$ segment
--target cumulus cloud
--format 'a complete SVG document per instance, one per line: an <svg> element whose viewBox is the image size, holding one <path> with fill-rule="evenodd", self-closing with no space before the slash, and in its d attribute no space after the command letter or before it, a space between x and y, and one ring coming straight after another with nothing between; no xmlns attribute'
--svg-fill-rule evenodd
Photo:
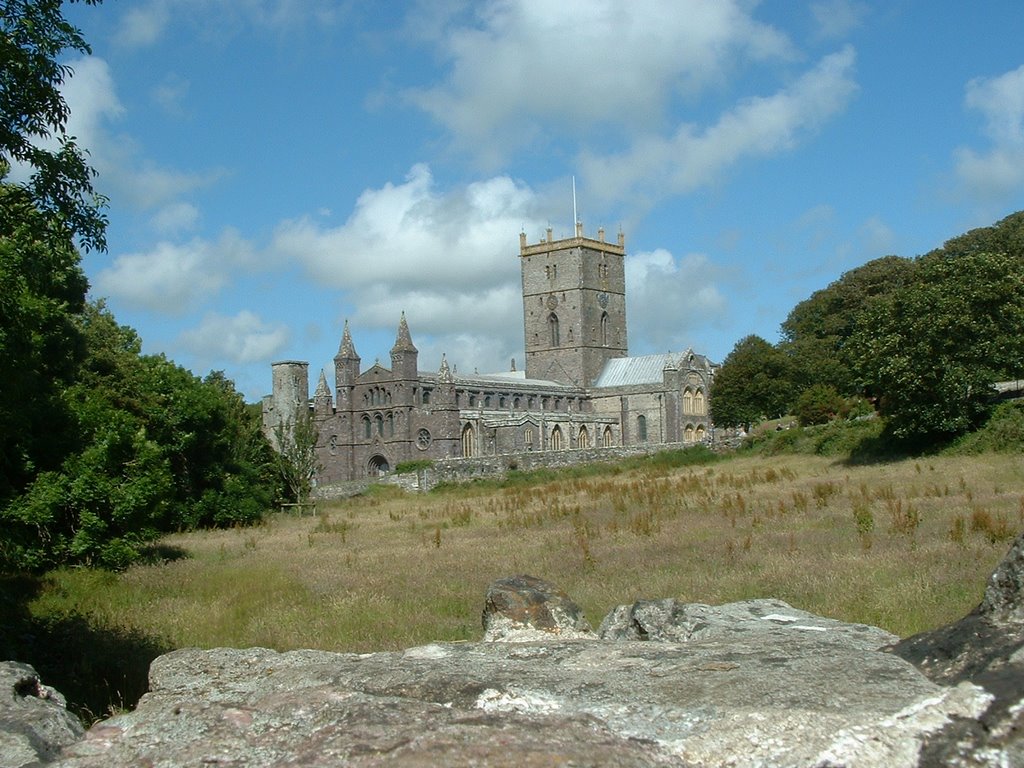
<svg viewBox="0 0 1024 768"><path fill-rule="evenodd" d="M983 132L990 143L987 149L979 151L969 147L960 147L954 151L955 172L965 192L983 203L998 201L1015 192L1019 192L1024 182L1024 65L994 78L977 78L967 83L965 103L968 108L980 112L985 121Z"/></svg>
<svg viewBox="0 0 1024 768"><path fill-rule="evenodd" d="M166 2L151 2L144 5L138 5L127 9L120 19L114 36L115 42L126 47L143 47L153 44L161 37L171 18L170 10Z"/></svg>
<svg viewBox="0 0 1024 768"><path fill-rule="evenodd" d="M850 46L840 52L827 56L791 85L770 96L748 99L721 116L715 124L703 129L691 124L681 125L671 137L651 134L638 138L630 149L617 155L600 156L587 152L582 154L580 165L591 190L605 199L618 200L669 192L686 193L715 182L721 174L744 158L770 155L792 148L801 137L844 108L857 89L852 74L856 55Z"/></svg>
<svg viewBox="0 0 1024 768"><path fill-rule="evenodd" d="M626 258L626 272L628 310L627 325L630 338L643 344L645 348L631 353L678 351L694 343L693 335L696 329L713 325L724 318L727 308L725 298L717 285L723 274L705 255L693 253L677 257L664 248L633 254Z"/></svg>
<svg viewBox="0 0 1024 768"><path fill-rule="evenodd" d="M443 84L404 92L407 100L425 111L451 132L456 144L477 154L484 162L494 164L506 153L545 133L548 124L584 135L597 126L619 128L659 122L673 99L691 97L720 80L741 63L791 58L791 44L782 33L751 18L749 4L738 0L578 0L554 3L543 0L494 0L477 7L472 21L449 15L433 41L440 55L450 59L450 72Z"/></svg>
<svg viewBox="0 0 1024 768"><path fill-rule="evenodd" d="M262 362L273 358L283 350L290 339L286 326L268 324L252 311L244 310L233 316L228 316L215 313L207 313L199 325L180 334L176 343L199 360L220 361L227 360L240 364Z"/></svg>
<svg viewBox="0 0 1024 768"><path fill-rule="evenodd" d="M197 207L189 203L177 202L165 206L158 210L152 219L152 225L157 232L164 235L172 235L193 230L201 216Z"/></svg>
<svg viewBox="0 0 1024 768"><path fill-rule="evenodd" d="M519 284L518 234L524 226L528 232L540 232L544 222L538 213L537 195L533 190L503 175L444 192L437 189L427 165L415 165L403 182L363 191L346 223L330 228L309 217L283 222L276 230L269 249L272 260L300 265L316 283L347 291L358 307L353 323L376 328L394 328L402 311L406 311L419 345L428 344L434 351L467 360L469 350L490 348L489 360L505 359L507 351L521 348L521 294Z"/></svg>
<svg viewBox="0 0 1024 768"><path fill-rule="evenodd" d="M219 293L229 281L234 270L253 263L254 255L250 245L232 230L226 230L216 243L198 238L184 245L161 241L149 251L119 255L111 266L100 271L93 281L93 293L113 298L131 306L169 314L184 313Z"/></svg>
<svg viewBox="0 0 1024 768"><path fill-rule="evenodd" d="M820 40L826 40L842 38L854 29L860 26L869 10L864 3L853 0L821 0L810 5L810 11L816 26L815 37Z"/></svg>
<svg viewBox="0 0 1024 768"><path fill-rule="evenodd" d="M89 161L99 174L97 185L102 192L122 203L129 203L140 208L149 208L165 204L189 192L212 183L223 176L223 170L216 169L199 172L184 172L162 167L145 159L133 139L116 133L115 124L124 112L108 64L99 57L84 57L70 62L74 74L64 82L61 90L70 111L66 132L77 137L79 145L89 151Z"/></svg>

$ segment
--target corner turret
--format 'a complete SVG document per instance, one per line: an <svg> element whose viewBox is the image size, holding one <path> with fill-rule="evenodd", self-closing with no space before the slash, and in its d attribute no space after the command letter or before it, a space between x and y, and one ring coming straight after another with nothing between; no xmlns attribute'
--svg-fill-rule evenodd
<svg viewBox="0 0 1024 768"><path fill-rule="evenodd" d="M348 411L351 407L351 391L359 376L361 360L355 349L350 332L347 319L344 324L343 334L338 353L334 356L335 373L336 401L339 409Z"/></svg>
<svg viewBox="0 0 1024 768"><path fill-rule="evenodd" d="M418 351L412 341L404 311L401 316L395 343L391 350L392 373L396 378L409 380L416 379L418 374Z"/></svg>

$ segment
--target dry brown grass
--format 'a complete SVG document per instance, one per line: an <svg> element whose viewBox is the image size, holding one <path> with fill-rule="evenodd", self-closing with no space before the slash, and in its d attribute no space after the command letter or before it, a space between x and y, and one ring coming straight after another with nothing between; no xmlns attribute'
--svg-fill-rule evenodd
<svg viewBox="0 0 1024 768"><path fill-rule="evenodd" d="M479 638L483 592L493 579L517 573L533 574L560 585L582 605L594 626L613 606L637 600L670 597L713 604L754 597L779 597L803 609L849 621L866 622L906 635L956 619L978 603L990 572L1005 553L1010 537L1024 528L1024 466L1019 458L991 455L974 458L938 458L853 468L828 459L807 457L739 458L712 465L671 470L637 470L613 475L494 490L463 488L418 497L389 492L321 506L318 517L278 516L259 528L177 535L164 542L187 552L188 557L101 580L76 571L54 575L51 588L37 600L37 610L57 610L65 602L108 626L130 627L161 638L170 645L301 647L359 651L399 648L430 641Z"/></svg>

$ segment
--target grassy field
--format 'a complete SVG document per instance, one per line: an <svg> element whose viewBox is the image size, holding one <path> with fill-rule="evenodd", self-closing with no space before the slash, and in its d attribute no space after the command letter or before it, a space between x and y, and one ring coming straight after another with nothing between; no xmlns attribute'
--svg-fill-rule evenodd
<svg viewBox="0 0 1024 768"><path fill-rule="evenodd" d="M465 486L414 496L387 488L353 500L320 505L317 516L274 516L260 527L176 535L162 541L163 562L134 567L120 574L75 569L49 574L25 605L36 621L72 621L112 643L111 649L143 669L157 652L180 646L257 646L362 651L402 648L431 641L477 639L482 635L480 617L486 585L503 576L527 572L559 584L583 607L594 626L617 604L664 597L713 604L755 597L777 597L803 609L844 620L876 624L904 636L956 619L979 602L987 578L1024 524L1024 462L1017 456L986 455L978 457L937 457L857 467L819 456L737 457L700 466L672 467L656 463L540 482L526 477L505 485ZM109 700L131 705L141 684L108 680ZM82 678L120 675L88 668L77 673Z"/></svg>

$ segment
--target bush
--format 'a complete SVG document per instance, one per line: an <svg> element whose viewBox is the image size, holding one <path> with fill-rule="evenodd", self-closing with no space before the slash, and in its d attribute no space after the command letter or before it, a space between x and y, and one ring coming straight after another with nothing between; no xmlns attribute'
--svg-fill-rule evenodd
<svg viewBox="0 0 1024 768"><path fill-rule="evenodd" d="M796 401L793 410L801 426L819 425L827 423L839 415L844 405L844 400L836 389L832 385L814 384L802 392Z"/></svg>

